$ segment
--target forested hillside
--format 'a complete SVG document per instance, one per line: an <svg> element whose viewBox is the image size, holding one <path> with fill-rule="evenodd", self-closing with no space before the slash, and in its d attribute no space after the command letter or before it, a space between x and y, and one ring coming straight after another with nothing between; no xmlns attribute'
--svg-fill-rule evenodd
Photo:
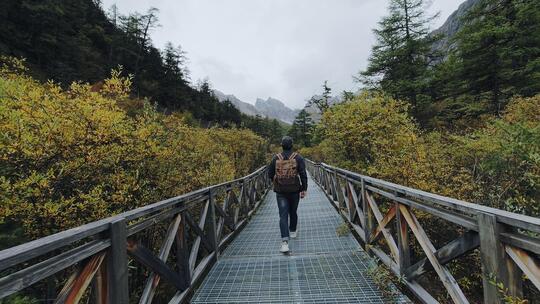
<svg viewBox="0 0 540 304"><path fill-rule="evenodd" d="M133 75L133 87L132 96L139 98L148 98L157 104L160 111L169 113L175 111L188 113L194 117L198 124L205 126L217 124L223 126L242 126L242 117L240 111L227 101L221 102L214 96L210 83L204 80L192 85L185 62L186 56L180 46L169 44L163 50L157 49L152 43L150 36L159 23L159 10L151 7L147 12L122 15L114 6L105 13L100 2L91 0L57 1L8 0L0 2L0 54L26 59L30 74L42 81L53 80L65 87L74 81L81 81L99 85L112 69L122 66L124 73Z"/></svg>

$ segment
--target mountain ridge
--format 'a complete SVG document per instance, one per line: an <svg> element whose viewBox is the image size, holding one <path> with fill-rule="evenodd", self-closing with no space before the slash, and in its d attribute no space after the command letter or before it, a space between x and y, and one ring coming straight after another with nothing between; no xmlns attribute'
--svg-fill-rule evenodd
<svg viewBox="0 0 540 304"><path fill-rule="evenodd" d="M252 116L260 115L261 116L279 120L291 125L300 110L287 107L282 101L272 97L268 97L267 99L257 98L254 104L249 103L241 100L233 94L227 94L215 89L214 89L213 93L219 101L223 102L227 99L244 114Z"/></svg>

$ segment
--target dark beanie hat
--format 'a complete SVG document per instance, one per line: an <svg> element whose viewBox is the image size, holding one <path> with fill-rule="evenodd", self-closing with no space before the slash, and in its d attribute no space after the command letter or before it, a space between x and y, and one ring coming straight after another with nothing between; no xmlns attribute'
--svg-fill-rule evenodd
<svg viewBox="0 0 540 304"><path fill-rule="evenodd" d="M288 136L284 136L281 141L281 145L284 150L291 150L293 146L293 141L292 137Z"/></svg>

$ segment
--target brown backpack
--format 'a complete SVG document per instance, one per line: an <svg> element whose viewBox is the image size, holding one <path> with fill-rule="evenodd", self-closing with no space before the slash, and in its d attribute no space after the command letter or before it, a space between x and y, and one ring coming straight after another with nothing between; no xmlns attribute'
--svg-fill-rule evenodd
<svg viewBox="0 0 540 304"><path fill-rule="evenodd" d="M295 158L298 154L293 152L288 159L284 159L283 155L281 153L276 155L277 157L275 166L276 170L273 182L274 186L274 190L277 192L298 192L300 189L300 183L298 175L297 162Z"/></svg>

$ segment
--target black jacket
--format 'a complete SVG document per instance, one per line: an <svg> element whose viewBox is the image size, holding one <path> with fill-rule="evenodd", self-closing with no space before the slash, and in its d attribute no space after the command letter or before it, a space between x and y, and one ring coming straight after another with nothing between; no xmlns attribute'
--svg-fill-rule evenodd
<svg viewBox="0 0 540 304"><path fill-rule="evenodd" d="M301 155L297 154L295 158L297 162L297 168L301 183L301 187L300 191L306 191L308 185L306 169L305 161ZM274 177L276 173L276 163L277 157L275 154L269 166L268 171L269 178L273 181ZM294 152L291 150L284 150L282 154L286 160Z"/></svg>

